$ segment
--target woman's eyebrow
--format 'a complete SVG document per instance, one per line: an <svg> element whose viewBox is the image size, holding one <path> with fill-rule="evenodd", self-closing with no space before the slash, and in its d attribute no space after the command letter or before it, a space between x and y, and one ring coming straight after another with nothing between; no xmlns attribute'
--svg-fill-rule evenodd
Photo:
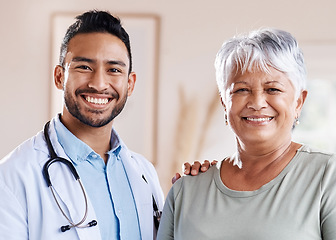
<svg viewBox="0 0 336 240"><path fill-rule="evenodd" d="M247 85L249 84L245 81L237 81L232 84L236 85L239 84L243 84Z"/></svg>
<svg viewBox="0 0 336 240"><path fill-rule="evenodd" d="M272 81L268 81L264 83L267 84L275 84L273 83L278 84L279 84L284 86L285 85L281 82L274 80Z"/></svg>

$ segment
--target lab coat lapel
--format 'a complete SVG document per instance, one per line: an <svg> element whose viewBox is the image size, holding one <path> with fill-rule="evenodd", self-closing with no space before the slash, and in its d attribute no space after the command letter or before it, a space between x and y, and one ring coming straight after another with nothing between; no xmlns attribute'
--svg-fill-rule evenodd
<svg viewBox="0 0 336 240"><path fill-rule="evenodd" d="M132 190L136 205L139 220L140 228L142 239L153 239L153 223L152 194L150 188L148 184L143 178L144 174L142 167L138 165L138 164L131 154L125 146L123 146L123 150L120 153L126 172Z"/></svg>

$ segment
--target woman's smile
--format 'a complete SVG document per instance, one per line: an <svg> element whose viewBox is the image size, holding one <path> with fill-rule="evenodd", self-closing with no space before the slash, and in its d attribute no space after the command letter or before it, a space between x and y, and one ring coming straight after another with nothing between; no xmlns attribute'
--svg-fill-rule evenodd
<svg viewBox="0 0 336 240"><path fill-rule="evenodd" d="M242 117L242 119L249 123L261 125L265 125L272 121L275 118L273 117L264 117L266 116L260 117L255 116L251 116L249 117Z"/></svg>
<svg viewBox="0 0 336 240"><path fill-rule="evenodd" d="M259 72L247 72L232 78L229 82L226 92L226 98L224 103L227 109L228 119L230 125L240 141L268 141L285 141L290 138L291 131L295 118L298 114L297 103L295 97L295 90L286 74L271 68L269 73Z"/></svg>

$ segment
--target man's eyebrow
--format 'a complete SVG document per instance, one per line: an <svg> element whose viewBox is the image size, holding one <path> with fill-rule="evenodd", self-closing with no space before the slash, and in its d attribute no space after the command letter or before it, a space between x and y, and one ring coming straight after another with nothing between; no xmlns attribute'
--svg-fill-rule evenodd
<svg viewBox="0 0 336 240"><path fill-rule="evenodd" d="M80 57L75 57L71 60L74 62L81 62L94 63L97 61L89 58L83 57L78 56ZM126 63L122 61L116 60L109 60L105 62L109 65L119 65L125 67L126 67Z"/></svg>
<svg viewBox="0 0 336 240"><path fill-rule="evenodd" d="M86 62L91 63L96 62L92 59L91 59L84 57L75 57L71 60L74 62Z"/></svg>
<svg viewBox="0 0 336 240"><path fill-rule="evenodd" d="M126 67L126 63L122 61L115 60L114 60L107 61L107 64L112 65L119 65L125 67Z"/></svg>

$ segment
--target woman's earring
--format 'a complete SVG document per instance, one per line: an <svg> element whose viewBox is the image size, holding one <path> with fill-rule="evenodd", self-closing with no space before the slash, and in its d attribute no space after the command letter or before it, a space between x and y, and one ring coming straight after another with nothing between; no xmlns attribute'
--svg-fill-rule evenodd
<svg viewBox="0 0 336 240"><path fill-rule="evenodd" d="M295 120L295 124L296 126L300 124L299 118L296 118Z"/></svg>
<svg viewBox="0 0 336 240"><path fill-rule="evenodd" d="M225 123L227 126L228 124L228 120L226 112L224 113Z"/></svg>

